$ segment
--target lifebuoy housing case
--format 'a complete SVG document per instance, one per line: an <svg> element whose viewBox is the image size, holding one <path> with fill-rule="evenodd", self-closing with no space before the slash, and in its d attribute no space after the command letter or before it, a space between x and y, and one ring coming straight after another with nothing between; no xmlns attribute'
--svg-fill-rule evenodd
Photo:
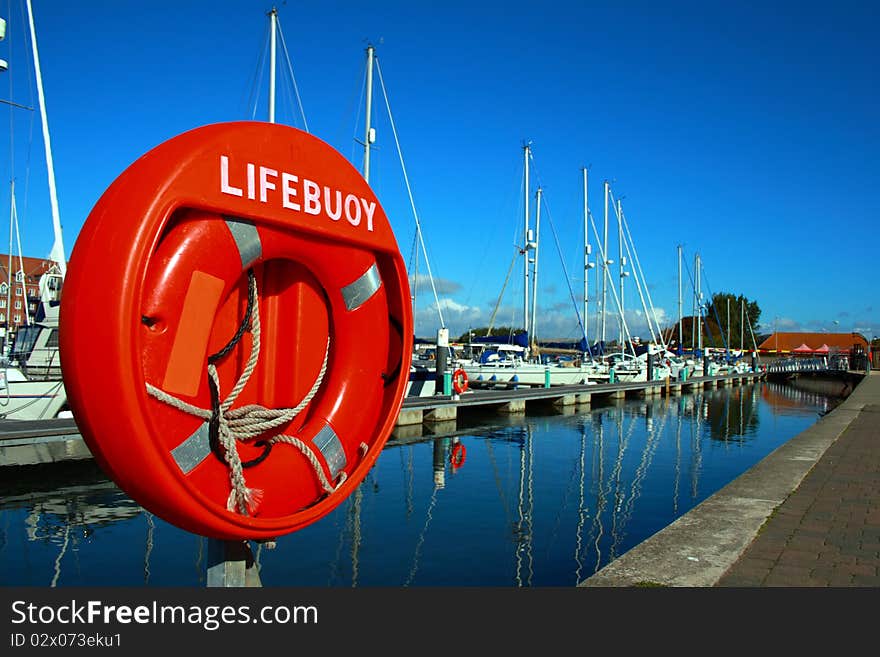
<svg viewBox="0 0 880 657"><path fill-rule="evenodd" d="M400 413L410 364L413 331L409 286L404 263L387 217L372 190L356 169L328 144L293 127L260 122L233 122L200 127L169 140L140 157L111 184L87 218L72 251L60 309L60 342L65 386L77 425L99 464L136 502L169 522L197 534L223 539L268 539L302 528L329 513L362 481L380 453Z"/></svg>

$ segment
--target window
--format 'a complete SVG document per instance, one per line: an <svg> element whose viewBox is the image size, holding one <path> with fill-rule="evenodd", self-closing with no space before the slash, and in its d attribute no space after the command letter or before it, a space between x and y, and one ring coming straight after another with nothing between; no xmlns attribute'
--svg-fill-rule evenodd
<svg viewBox="0 0 880 657"><path fill-rule="evenodd" d="M22 290L20 287L16 287L15 290L15 295L18 296L22 296Z"/></svg>
<svg viewBox="0 0 880 657"><path fill-rule="evenodd" d="M0 299L0 308L6 308L6 299Z"/></svg>
<svg viewBox="0 0 880 657"><path fill-rule="evenodd" d="M7 294L9 287L7 283L3 282L4 283L0 283L0 294L5 295Z"/></svg>
<svg viewBox="0 0 880 657"><path fill-rule="evenodd" d="M21 310L22 306L21 301L17 300L14 302L14 306L15 310Z"/></svg>
<svg viewBox="0 0 880 657"><path fill-rule="evenodd" d="M16 274L15 280L20 283L24 281L24 275L23 271L19 270Z"/></svg>
<svg viewBox="0 0 880 657"><path fill-rule="evenodd" d="M19 314L15 314L13 319L14 321L14 323L19 324L21 323L21 315Z"/></svg>
<svg viewBox="0 0 880 657"><path fill-rule="evenodd" d="M5 323L6 320L5 313L0 313L0 323Z"/></svg>

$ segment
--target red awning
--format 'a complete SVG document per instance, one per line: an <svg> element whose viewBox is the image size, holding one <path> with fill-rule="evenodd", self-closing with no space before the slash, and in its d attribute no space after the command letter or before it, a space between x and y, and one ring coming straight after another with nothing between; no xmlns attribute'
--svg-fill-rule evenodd
<svg viewBox="0 0 880 657"><path fill-rule="evenodd" d="M807 353L813 353L813 349L808 346L804 343L792 350L792 353L804 354Z"/></svg>
<svg viewBox="0 0 880 657"><path fill-rule="evenodd" d="M816 348L815 353L820 354L828 354L830 350L830 349L828 345L823 343L823 345L817 349Z"/></svg>

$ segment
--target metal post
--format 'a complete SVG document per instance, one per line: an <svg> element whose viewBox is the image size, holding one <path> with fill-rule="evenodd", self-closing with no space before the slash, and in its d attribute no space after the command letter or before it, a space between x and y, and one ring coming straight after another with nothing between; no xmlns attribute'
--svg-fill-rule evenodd
<svg viewBox="0 0 880 657"><path fill-rule="evenodd" d="M647 358L647 381L654 381L654 365L655 365L654 361L655 355L648 353Z"/></svg>
<svg viewBox="0 0 880 657"><path fill-rule="evenodd" d="M683 351L683 316L682 293L682 249L681 245L677 245L678 259L678 315L679 343L678 354L681 355Z"/></svg>
<svg viewBox="0 0 880 657"><path fill-rule="evenodd" d="M436 353L435 364L436 362L435 378L435 389L443 392L441 393L448 396L446 381L447 357L449 342L447 328L440 328L437 333Z"/></svg>
<svg viewBox="0 0 880 657"><path fill-rule="evenodd" d="M261 587L261 581L249 543L245 541L226 541L210 538L208 542L208 555L206 585L210 587Z"/></svg>

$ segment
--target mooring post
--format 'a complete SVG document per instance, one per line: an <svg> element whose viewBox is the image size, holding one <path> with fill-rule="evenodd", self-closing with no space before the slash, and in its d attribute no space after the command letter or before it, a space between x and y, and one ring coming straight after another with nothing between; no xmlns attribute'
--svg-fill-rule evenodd
<svg viewBox="0 0 880 657"><path fill-rule="evenodd" d="M251 548L247 541L228 541L210 538L208 544L207 576L206 583L207 587L262 587L259 574Z"/></svg>
<svg viewBox="0 0 880 657"><path fill-rule="evenodd" d="M447 356L449 343L448 332L447 328L442 328L437 331L436 352L436 368L435 372L436 376L436 390L441 390L444 395L450 394L446 382Z"/></svg>

